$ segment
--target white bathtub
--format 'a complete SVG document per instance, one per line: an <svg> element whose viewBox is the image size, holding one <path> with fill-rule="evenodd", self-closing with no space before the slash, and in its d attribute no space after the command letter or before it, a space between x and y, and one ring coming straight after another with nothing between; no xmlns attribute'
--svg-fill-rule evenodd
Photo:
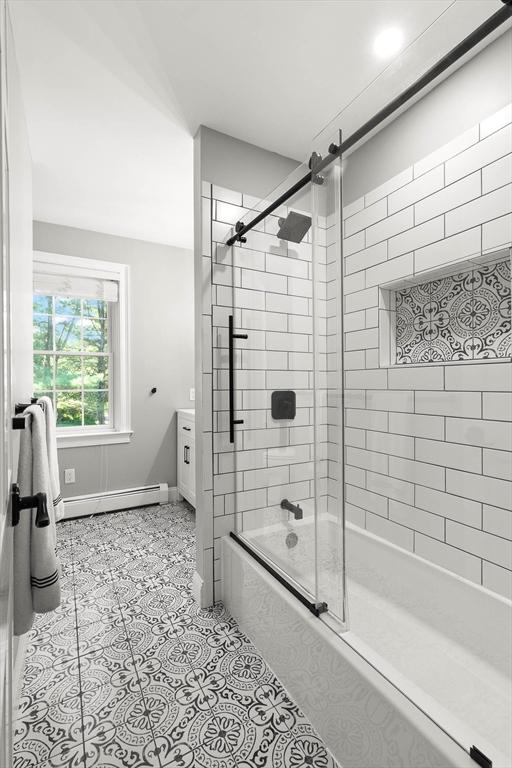
<svg viewBox="0 0 512 768"><path fill-rule="evenodd" d="M339 634L339 626L327 615L317 620L233 540L223 540L222 582L224 602L268 660L273 669L308 716L343 768L384 768L391 765L412 768L464 768L476 765L466 752L473 744L493 760L493 768L509 768L512 764L510 738L511 706L512 603L355 527L348 526L346 538L349 614L349 631ZM301 563L306 570L312 566L311 524L304 521L297 546L288 551L285 542L286 529L253 535L254 542L272 550L273 559L299 575ZM337 561L331 553L324 551L324 570ZM336 540L327 523L326 541ZM327 594L319 599L334 599Z"/></svg>

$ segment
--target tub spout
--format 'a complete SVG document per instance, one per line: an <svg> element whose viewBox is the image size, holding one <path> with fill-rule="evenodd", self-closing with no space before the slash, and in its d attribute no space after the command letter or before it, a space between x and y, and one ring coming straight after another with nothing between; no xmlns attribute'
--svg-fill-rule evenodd
<svg viewBox="0 0 512 768"><path fill-rule="evenodd" d="M281 502L281 508L285 509L293 514L296 520L303 518L303 511L301 507L292 503L287 499L283 499Z"/></svg>

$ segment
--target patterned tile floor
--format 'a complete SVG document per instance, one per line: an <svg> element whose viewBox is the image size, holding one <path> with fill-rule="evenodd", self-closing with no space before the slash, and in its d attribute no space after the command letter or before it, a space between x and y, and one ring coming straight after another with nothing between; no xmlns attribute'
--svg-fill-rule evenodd
<svg viewBox="0 0 512 768"><path fill-rule="evenodd" d="M193 508L183 503L121 512L58 524L59 550L63 569L61 606L55 613L38 616L30 638L20 706L14 725L15 768L234 768L266 767L271 768L336 768L334 761L307 720L287 694L259 654L220 605L210 610L199 610L191 596L190 585L195 563L195 532Z"/></svg>

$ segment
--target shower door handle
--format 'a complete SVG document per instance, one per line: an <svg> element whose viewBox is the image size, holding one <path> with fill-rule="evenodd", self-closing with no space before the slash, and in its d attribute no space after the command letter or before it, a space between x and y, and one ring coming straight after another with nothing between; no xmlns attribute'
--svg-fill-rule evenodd
<svg viewBox="0 0 512 768"><path fill-rule="evenodd" d="M235 425L244 423L242 419L235 419L234 370L234 339L248 339L248 334L238 334L234 333L233 315L229 315L229 320L229 381L229 421L230 443L234 443L235 439L234 434L234 429Z"/></svg>

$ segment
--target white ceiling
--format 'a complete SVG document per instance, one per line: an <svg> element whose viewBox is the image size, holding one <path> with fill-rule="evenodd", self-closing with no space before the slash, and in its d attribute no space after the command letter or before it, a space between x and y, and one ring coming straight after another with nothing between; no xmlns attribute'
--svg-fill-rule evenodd
<svg viewBox="0 0 512 768"><path fill-rule="evenodd" d="M430 33L438 42L439 56L448 49L442 26L453 23L454 4L447 0L10 0L34 169L34 215L36 219L186 247L192 247L192 138L200 123L303 162L309 154L313 136L387 66L372 53L373 37L386 26L400 26L408 45L449 8L446 16ZM469 9L478 23L502 5L498 0L455 0L459 11L466 17Z"/></svg>

